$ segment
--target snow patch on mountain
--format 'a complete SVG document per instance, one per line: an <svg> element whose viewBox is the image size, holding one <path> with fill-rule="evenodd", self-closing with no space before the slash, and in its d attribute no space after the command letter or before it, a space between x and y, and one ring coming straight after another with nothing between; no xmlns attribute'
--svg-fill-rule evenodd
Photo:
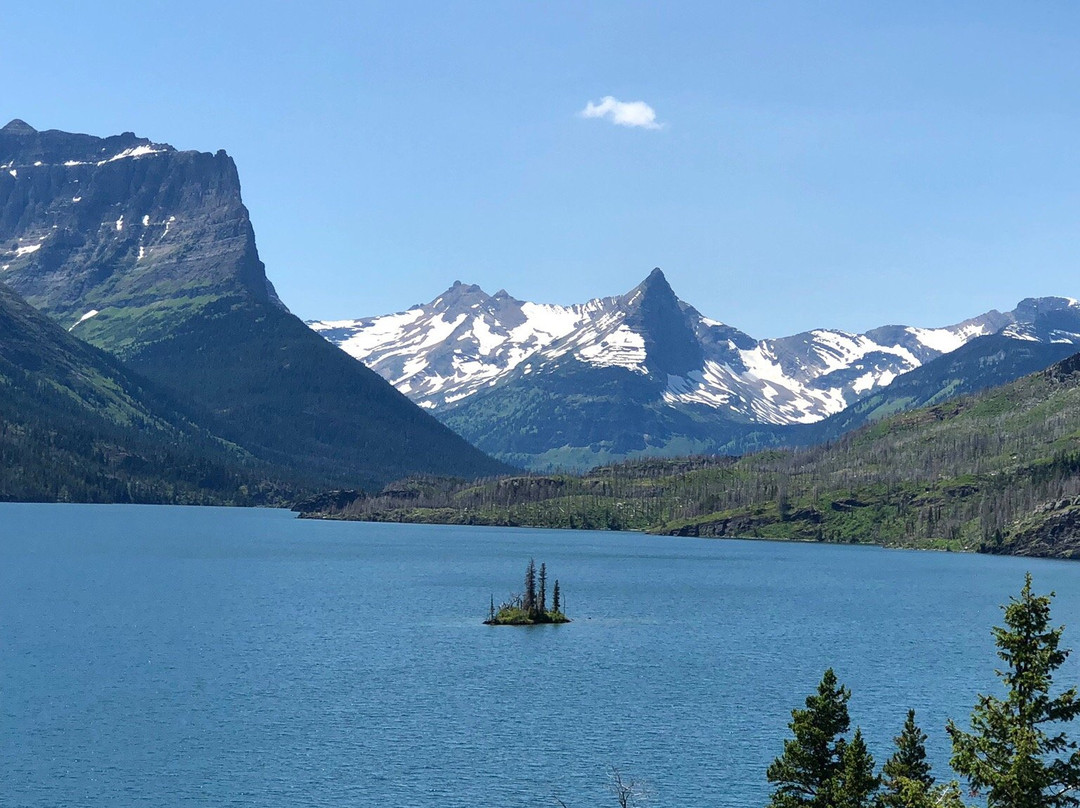
<svg viewBox="0 0 1080 808"><path fill-rule="evenodd" d="M921 343L931 349L943 353L949 353L957 349L976 336L980 336L990 333L988 327L982 324L978 324L969 326L956 328L944 328L930 329L910 327L905 329Z"/></svg>
<svg viewBox="0 0 1080 808"><path fill-rule="evenodd" d="M641 335L631 330L625 325L619 325L616 329L597 341L579 348L574 355L597 367L623 367L638 372L645 373L644 363L646 359L645 342Z"/></svg>
<svg viewBox="0 0 1080 808"><path fill-rule="evenodd" d="M562 306L518 301L501 292L491 297L477 287L458 284L429 303L397 314L356 320L316 321L308 325L345 351L365 362L420 405L428 409L452 404L508 376L526 359L574 330L594 312L587 306Z"/></svg>

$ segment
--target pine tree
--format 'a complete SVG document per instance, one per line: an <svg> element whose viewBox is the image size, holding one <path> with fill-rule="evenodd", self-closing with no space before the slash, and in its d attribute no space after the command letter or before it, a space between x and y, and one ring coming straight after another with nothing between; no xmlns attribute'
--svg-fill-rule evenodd
<svg viewBox="0 0 1080 808"><path fill-rule="evenodd" d="M844 744L841 756L842 764L834 791L833 808L869 808L880 785L880 779L874 772L874 761L867 748L860 729L856 728L854 735L850 743Z"/></svg>
<svg viewBox="0 0 1080 808"><path fill-rule="evenodd" d="M831 667L825 673L816 693L806 698L806 709L792 710L792 721L788 724L795 737L784 742L784 752L767 769L768 782L778 784L769 803L770 808L797 808L804 805L813 808L836 808L836 792L840 775L844 765L843 755L846 745L843 736L848 730L850 722L847 705L851 693L839 683Z"/></svg>
<svg viewBox="0 0 1080 808"><path fill-rule="evenodd" d="M531 558L527 568L525 579L525 586L523 608L529 616L533 616L535 612L537 599L536 590L536 573L534 561Z"/></svg>
<svg viewBox="0 0 1080 808"><path fill-rule="evenodd" d="M547 612L546 601L546 582L547 578L546 573L546 564L542 562L539 572L539 602L538 611L543 614Z"/></svg>
<svg viewBox="0 0 1080 808"><path fill-rule="evenodd" d="M951 762L954 769L967 779L974 793L986 792L988 808L1054 808L1080 805L1080 753L1075 742L1069 741L1060 725L1080 715L1080 701L1075 687L1053 697L1050 693L1054 671L1063 664L1070 651L1059 648L1063 628L1049 626L1051 596L1033 595L1029 573L1019 596L1004 607L1005 627L993 628L999 656L1008 668L998 672L1008 692L1004 700L980 694L970 720L972 733L963 732L951 720L947 728L952 740L953 752Z"/></svg>
<svg viewBox="0 0 1080 808"><path fill-rule="evenodd" d="M922 804L915 801L919 796L929 799L935 782L926 755L925 744L927 737L915 722L915 710L909 710L902 732L895 738L896 750L882 768L882 781L884 792L878 799L878 804L884 808L912 808Z"/></svg>
<svg viewBox="0 0 1080 808"><path fill-rule="evenodd" d="M556 579L554 583L553 592L553 612L559 613L561 608L560 597L560 588L558 579Z"/></svg>

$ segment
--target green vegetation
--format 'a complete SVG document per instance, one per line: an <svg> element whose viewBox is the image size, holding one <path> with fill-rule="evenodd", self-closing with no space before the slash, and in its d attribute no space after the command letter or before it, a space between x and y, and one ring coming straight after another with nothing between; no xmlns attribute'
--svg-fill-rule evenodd
<svg viewBox="0 0 1080 808"><path fill-rule="evenodd" d="M768 808L795 808L800 805L815 808L861 807L868 805L869 799L879 785L879 779L873 772L874 764L858 728L849 742L845 737L850 723L847 704L851 692L838 683L833 670L829 669L825 673L816 693L806 698L806 708L793 710L790 725L794 738L785 742L783 754L774 761L766 773L769 782L777 785Z"/></svg>
<svg viewBox="0 0 1080 808"><path fill-rule="evenodd" d="M288 467L299 476L328 484L375 488L416 470L473 477L505 472L507 467L485 456L413 404L377 375L306 327L299 319L272 303L219 304L172 326L169 338L140 346L124 356L127 364L190 405L200 422L263 460Z"/></svg>
<svg viewBox="0 0 1080 808"><path fill-rule="evenodd" d="M997 672L1008 691L1005 700L981 694L971 716L971 733L965 732L950 721L948 729L953 745L952 768L967 778L975 792L986 792L989 808L1054 808L1080 805L1080 751L1060 727L1080 715L1080 701L1075 687L1055 696L1051 694L1054 673L1064 662L1069 652L1059 647L1063 628L1050 626L1050 597L1034 595L1029 574L1020 595L1004 608L1006 626L994 628L999 657L1006 663L1006 670Z"/></svg>
<svg viewBox="0 0 1080 808"><path fill-rule="evenodd" d="M1050 596L1034 595L1029 573L1020 594L1005 607L1005 626L992 630L1006 670L998 672L1008 692L1005 699L980 695L971 717L971 733L960 730L951 720L946 728L952 740L952 768L967 781L973 796L985 795L987 808L1055 808L1080 805L1080 749L1065 734L1063 725L1080 715L1080 701L1075 687L1053 696L1053 675L1070 653L1059 646L1063 628L1050 626ZM964 808L957 781L937 785L926 760L925 735L915 722L914 710L909 711L895 750L878 775L858 729L849 741L846 737L850 723L847 706L850 695L829 668L804 709L792 710L792 738L785 741L783 752L768 768L767 779L776 786L768 808Z"/></svg>
<svg viewBox="0 0 1080 808"><path fill-rule="evenodd" d="M563 604L559 581L554 580L552 604L550 610L547 605L547 574L546 565L542 563L538 572L531 558L526 570L523 594L513 596L496 610L492 596L488 620L483 621L488 625L528 625L570 623L563 611Z"/></svg>
<svg viewBox="0 0 1080 808"><path fill-rule="evenodd" d="M902 732L895 739L896 749L893 756L882 766L881 791L878 802L881 808L905 808L913 803L917 804L920 799L925 803L933 793L935 780L931 773L931 766L927 763L925 744L927 737L915 722L915 710L909 710Z"/></svg>
<svg viewBox="0 0 1080 808"><path fill-rule="evenodd" d="M223 151L215 154L164 150L151 161L97 161L102 151L140 142L129 134L106 140L49 130L31 139L5 137L3 162L46 162L39 178L16 177L5 216L0 217L0 240L9 245L31 237L44 246L5 267L2 283L60 326L121 360L130 371L173 400L192 424L229 444L258 466L274 468L277 479L300 480L297 494L313 488L345 485L374 490L409 473L458 474L466 478L507 472L510 468L484 455L391 387L387 382L310 330L278 300L259 257L248 211L243 205L236 165ZM48 386L52 377L33 361L42 358L8 349L23 339L16 333L0 338L0 356ZM94 408L110 423L120 423L127 405L116 397ZM37 481L10 495L49 498L66 494L43 490ZM87 384L98 399L106 399L107 373ZM95 189L77 205L71 205L73 183ZM81 471L60 468L57 455L55 473L77 485ZM78 493L67 488L73 498L108 496L106 488ZM31 460L34 475L49 473L49 462ZM83 393L60 379L58 393ZM36 417L21 410L7 416L17 421ZM117 452L124 452L128 440L118 438ZM139 477L153 485L152 472Z"/></svg>
<svg viewBox="0 0 1080 808"><path fill-rule="evenodd" d="M283 504L305 488L288 470L273 466L195 424L172 398L104 353L69 335L0 284L0 500L220 504Z"/></svg>
<svg viewBox="0 0 1080 808"><path fill-rule="evenodd" d="M426 477L400 481L373 495L358 498L342 508L308 512L312 516L366 520L647 531L677 535L868 543L890 546L1070 557L1080 553L1080 357L1074 357L996 390L893 416L823 446L797 450L769 450L739 458L715 457L640 460L595 469L585 474L521 475L474 482Z"/></svg>

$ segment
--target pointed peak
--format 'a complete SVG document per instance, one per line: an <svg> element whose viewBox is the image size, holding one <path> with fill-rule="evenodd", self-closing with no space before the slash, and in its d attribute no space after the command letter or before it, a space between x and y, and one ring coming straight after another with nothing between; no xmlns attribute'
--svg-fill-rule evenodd
<svg viewBox="0 0 1080 808"><path fill-rule="evenodd" d="M5 125L0 131L0 133L18 135L29 135L36 134L38 131L21 119L15 118Z"/></svg>
<svg viewBox="0 0 1080 808"><path fill-rule="evenodd" d="M653 269L647 277L627 295L631 302L637 302L646 297L669 297L676 300L675 294L661 269L657 267Z"/></svg>
<svg viewBox="0 0 1080 808"><path fill-rule="evenodd" d="M465 284L460 281L455 281L451 286L428 305L443 309L458 308L488 301L489 297L480 286L473 284Z"/></svg>
<svg viewBox="0 0 1080 808"><path fill-rule="evenodd" d="M640 285L640 288L647 290L671 290L670 285L663 271L659 267L655 267L649 274Z"/></svg>

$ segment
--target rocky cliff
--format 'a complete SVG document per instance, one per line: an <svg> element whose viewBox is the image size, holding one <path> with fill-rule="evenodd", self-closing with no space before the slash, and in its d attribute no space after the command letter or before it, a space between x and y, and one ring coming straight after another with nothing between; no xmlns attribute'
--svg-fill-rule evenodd
<svg viewBox="0 0 1080 808"><path fill-rule="evenodd" d="M185 401L208 427L259 456L325 482L372 486L412 472L454 473L466 476L492 473L504 469L426 414L367 368L311 332L281 304L265 275L234 162L227 154L183 151L127 133L105 138L54 131L38 131L21 121L12 121L0 133L0 279L74 334L108 350Z"/></svg>

